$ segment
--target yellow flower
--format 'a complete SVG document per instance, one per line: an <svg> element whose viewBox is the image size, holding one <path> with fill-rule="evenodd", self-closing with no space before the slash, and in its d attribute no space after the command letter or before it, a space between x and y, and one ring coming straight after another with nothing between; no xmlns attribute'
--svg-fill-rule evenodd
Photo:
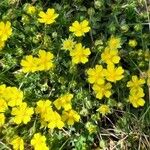
<svg viewBox="0 0 150 150"><path fill-rule="evenodd" d="M100 106L98 110L103 116L108 114L109 112L110 114L110 109L108 105L104 105L104 104Z"/></svg>
<svg viewBox="0 0 150 150"><path fill-rule="evenodd" d="M121 67L115 68L115 66L113 65L107 65L107 70L105 70L106 79L109 81L114 82L115 82L122 79L124 77L123 72L124 74L124 69Z"/></svg>
<svg viewBox="0 0 150 150"><path fill-rule="evenodd" d="M50 24L51 24L55 22L55 20L59 15L55 13L55 11L56 10L52 9L49 8L45 14L42 10L39 14L39 17L42 17L37 20L41 23Z"/></svg>
<svg viewBox="0 0 150 150"><path fill-rule="evenodd" d="M36 114L40 114L41 120L41 124L43 124L47 125L46 121L48 121L47 115L48 117L50 114L50 117L52 112L53 112L51 104L51 101L49 100L39 100L37 103L37 105L35 109Z"/></svg>
<svg viewBox="0 0 150 150"><path fill-rule="evenodd" d="M90 31L90 27L89 26L88 27L89 23L87 20L83 20L83 21L79 23L80 22L76 21L73 23L72 22L72 26L69 27L69 31L74 32L75 36L80 37L86 35L84 34Z"/></svg>
<svg viewBox="0 0 150 150"><path fill-rule="evenodd" d="M77 43L79 44L76 44L74 49L71 51L70 50L70 55L72 58L72 62L75 64L81 63L86 64L84 63L88 62L88 57L91 53L89 48L85 48L81 46L83 45L81 43Z"/></svg>
<svg viewBox="0 0 150 150"><path fill-rule="evenodd" d="M129 45L130 47L134 47L133 48L137 46L137 41L135 40L129 40L128 46Z"/></svg>
<svg viewBox="0 0 150 150"><path fill-rule="evenodd" d="M101 85L95 84L94 84L92 88L96 94L96 98L101 99L105 96L105 97L109 98L110 97L112 93L111 92L112 85L110 83L106 83Z"/></svg>
<svg viewBox="0 0 150 150"><path fill-rule="evenodd" d="M77 42L74 42L71 38L67 38L69 39L63 40L62 46L61 50L62 49L71 51L74 47L76 43Z"/></svg>
<svg viewBox="0 0 150 150"><path fill-rule="evenodd" d="M7 87L5 91L7 93L3 96L9 107L10 106L12 107L20 105L22 103L23 97L23 92L15 87Z"/></svg>
<svg viewBox="0 0 150 150"><path fill-rule="evenodd" d="M13 150L24 150L24 142L22 138L18 136L16 137L12 140L11 145L13 146Z"/></svg>
<svg viewBox="0 0 150 150"><path fill-rule="evenodd" d="M7 104L5 100L0 98L0 113L3 112L5 112L8 107L7 108Z"/></svg>
<svg viewBox="0 0 150 150"><path fill-rule="evenodd" d="M0 50L2 50L3 49L5 45L5 41L2 41L1 37L0 39Z"/></svg>
<svg viewBox="0 0 150 150"><path fill-rule="evenodd" d="M65 109L63 110L67 110L66 111L72 108L71 104L71 100L73 97L73 95L68 93L69 94L66 94L55 100L54 103L55 107L59 110L61 109L61 107Z"/></svg>
<svg viewBox="0 0 150 150"><path fill-rule="evenodd" d="M127 87L131 88L132 89L137 89L141 87L139 86L142 86L145 82L145 80L143 79L138 79L138 78L135 74L133 77L132 75L132 80L127 82Z"/></svg>
<svg viewBox="0 0 150 150"><path fill-rule="evenodd" d="M37 103L37 107L35 108L35 112L38 114L44 114L46 112L47 108L51 108L51 103L53 103L49 100L39 100Z"/></svg>
<svg viewBox="0 0 150 150"><path fill-rule="evenodd" d="M134 106L132 107L138 108L136 107L144 106L145 102L143 98L145 94L144 93L142 88L137 88L139 89L130 91L129 100L129 102Z"/></svg>
<svg viewBox="0 0 150 150"><path fill-rule="evenodd" d="M22 123L27 124L31 119L32 114L34 114L33 108L27 107L27 105L24 101L21 105L15 108L12 108L12 110L11 114L14 116L13 121L17 124L21 124Z"/></svg>
<svg viewBox="0 0 150 150"><path fill-rule="evenodd" d="M31 5L28 5L27 9L27 13L31 15L35 13L36 11L36 7Z"/></svg>
<svg viewBox="0 0 150 150"><path fill-rule="evenodd" d="M103 61L107 64L115 64L119 63L120 59L120 57L118 55L118 50L116 49L112 49L112 50L108 47L106 47L104 51L101 55L101 57L102 61Z"/></svg>
<svg viewBox="0 0 150 150"><path fill-rule="evenodd" d="M40 134L41 133L38 133L34 134L34 135L31 141L31 144L34 148L34 150L49 150L49 149L46 144L46 137L45 136Z"/></svg>
<svg viewBox="0 0 150 150"><path fill-rule="evenodd" d="M52 129L57 128L61 129L62 128L64 127L64 124L62 120L61 121L61 116L55 111L51 113L49 117L47 116L49 124L48 122L48 128Z"/></svg>
<svg viewBox="0 0 150 150"><path fill-rule="evenodd" d="M114 50L115 50L121 47L121 39L118 37L111 36L109 40L108 41L108 45L109 49Z"/></svg>
<svg viewBox="0 0 150 150"><path fill-rule="evenodd" d="M4 113L0 113L0 127L4 125L5 123L5 117Z"/></svg>
<svg viewBox="0 0 150 150"><path fill-rule="evenodd" d="M47 52L43 50L39 50L39 54L38 57L39 55L38 61L39 65L38 66L38 70L42 71L45 70L46 71L52 68L53 67L53 63L52 60L54 57L54 56L51 52Z"/></svg>
<svg viewBox="0 0 150 150"><path fill-rule="evenodd" d="M8 20L6 23L6 25L4 22L0 22L0 37L1 41L5 41L11 36L12 32L11 24Z"/></svg>
<svg viewBox="0 0 150 150"><path fill-rule="evenodd" d="M37 58L35 58L31 55L29 55L24 58L26 59L21 60L21 65L23 68L22 69L24 73L31 72L33 72L38 71L39 59Z"/></svg>
<svg viewBox="0 0 150 150"><path fill-rule="evenodd" d="M92 84L96 84L94 83L99 84L104 84L105 81L104 76L105 76L103 67L100 65L96 65L95 68L91 69L93 68L88 69L87 73L88 75L88 82Z"/></svg>
<svg viewBox="0 0 150 150"><path fill-rule="evenodd" d="M80 118L80 114L79 116L78 113L75 111L71 109L72 110L67 111L63 111L62 115L62 119L65 123L66 121L68 125L72 125L76 122L79 122Z"/></svg>

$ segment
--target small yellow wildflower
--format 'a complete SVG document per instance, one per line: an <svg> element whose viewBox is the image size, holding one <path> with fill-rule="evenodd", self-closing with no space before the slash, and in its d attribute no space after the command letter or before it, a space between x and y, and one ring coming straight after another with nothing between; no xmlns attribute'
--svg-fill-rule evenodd
<svg viewBox="0 0 150 150"><path fill-rule="evenodd" d="M27 8L27 13L31 15L33 15L36 11L36 7L31 5L28 5Z"/></svg>
<svg viewBox="0 0 150 150"><path fill-rule="evenodd" d="M47 71L48 70L52 68L53 67L53 63L52 60L54 57L54 56L51 52L47 52L43 50L39 50L39 53L38 57L39 55L38 61L39 65L38 66L38 70L42 71L43 70Z"/></svg>
<svg viewBox="0 0 150 150"><path fill-rule="evenodd" d="M65 123L66 121L68 125L72 125L76 122L79 122L80 118L80 115L75 111L71 109L72 110L66 111L65 110L62 114L62 119Z"/></svg>
<svg viewBox="0 0 150 150"><path fill-rule="evenodd" d="M109 40L108 41L108 46L110 50L115 50L121 47L121 39L118 37L111 36Z"/></svg>
<svg viewBox="0 0 150 150"><path fill-rule="evenodd" d="M55 22L55 19L59 16L57 13L56 14L54 9L50 9L50 7L45 14L42 10L41 12L40 10L39 17L42 17L37 20L41 23L50 24L51 24Z"/></svg>
<svg viewBox="0 0 150 150"><path fill-rule="evenodd" d="M12 140L11 145L13 146L13 150L24 150L24 142L22 138L18 136L16 137Z"/></svg>
<svg viewBox="0 0 150 150"><path fill-rule="evenodd" d="M85 48L81 46L83 45L81 43L77 43L79 44L76 44L74 49L71 51L70 50L70 55L72 58L72 62L75 64L81 63L86 64L84 63L88 62L88 57L91 53L89 48Z"/></svg>
<svg viewBox="0 0 150 150"><path fill-rule="evenodd" d="M51 116L52 111L53 112L51 104L51 101L49 100L39 100L37 103L37 105L35 109L36 114L39 114L40 115L42 124L46 124L44 125L48 124L46 122L48 121L48 117L46 116Z"/></svg>
<svg viewBox="0 0 150 150"><path fill-rule="evenodd" d="M132 75L132 80L130 81L128 81L127 86L128 87L132 89L136 89L141 87L145 82L145 80L143 79L138 79L138 78L135 74L133 77Z"/></svg>
<svg viewBox="0 0 150 150"><path fill-rule="evenodd" d="M73 39L69 38L65 40L63 40L62 47L61 49L67 50L71 51L74 47L76 43L76 42L73 41Z"/></svg>
<svg viewBox="0 0 150 150"><path fill-rule="evenodd" d="M24 58L26 59L21 60L21 64L23 72L25 73L30 72L34 72L38 70L39 60L38 58L34 58L32 55L29 55Z"/></svg>
<svg viewBox="0 0 150 150"><path fill-rule="evenodd" d="M37 107L35 108L35 112L38 114L44 114L47 109L47 108L51 108L51 103L53 103L49 100L39 100L37 103Z"/></svg>
<svg viewBox="0 0 150 150"><path fill-rule="evenodd" d="M61 116L55 111L50 114L51 116L48 117L47 115L48 120L49 124L48 122L48 128L52 129L56 128L60 129L64 127L64 123L61 119Z"/></svg>
<svg viewBox="0 0 150 150"><path fill-rule="evenodd" d="M104 84L105 81L104 76L105 76L103 67L100 65L96 65L95 68L91 69L93 68L88 69L87 73L88 75L88 82L92 84Z"/></svg>
<svg viewBox="0 0 150 150"><path fill-rule="evenodd" d="M21 105L15 108L12 108L12 112L10 113L14 116L13 119L14 123L19 124L23 123L26 124L31 120L32 113L33 115L34 113L33 108L27 107L27 105L24 101Z"/></svg>
<svg viewBox="0 0 150 150"><path fill-rule="evenodd" d="M104 105L104 104L100 106L98 110L103 116L108 114L109 112L110 114L110 109L108 105Z"/></svg>
<svg viewBox="0 0 150 150"><path fill-rule="evenodd" d="M46 144L46 137L45 136L40 134L41 133L38 133L34 134L34 135L31 141L31 145L33 146L35 150L49 150L48 146Z"/></svg>
<svg viewBox="0 0 150 150"><path fill-rule="evenodd" d="M72 108L71 103L71 99L73 98L73 94L68 94L70 93L66 94L55 100L54 103L55 107L59 110L61 109L61 107L65 109L63 110L67 110L66 111Z"/></svg>
<svg viewBox="0 0 150 150"><path fill-rule="evenodd" d="M129 45L130 47L134 47L133 48L137 46L137 41L133 39L134 40L129 40L128 46Z"/></svg>
<svg viewBox="0 0 150 150"><path fill-rule="evenodd" d="M23 92L15 87L7 87L5 91L7 93L3 96L9 107L10 106L12 107L20 105L22 103L23 97Z"/></svg>
<svg viewBox="0 0 150 150"><path fill-rule="evenodd" d="M110 97L112 93L111 92L112 85L110 83L106 83L101 85L97 84L94 84L92 88L96 94L96 98L101 99L105 96L105 97L109 98Z"/></svg>
<svg viewBox="0 0 150 150"><path fill-rule="evenodd" d="M75 36L80 37L86 35L84 34L90 31L89 22L90 21L84 20L83 21L79 23L80 22L76 21L73 23L72 22L72 26L69 27L69 31L73 32L75 35Z"/></svg>
<svg viewBox="0 0 150 150"><path fill-rule="evenodd" d="M107 70L105 70L106 79L109 81L114 82L115 82L122 79L124 77L123 72L124 74L124 69L121 67L115 68L115 66L113 65L107 65Z"/></svg>
<svg viewBox="0 0 150 150"><path fill-rule="evenodd" d="M6 25L4 22L0 22L0 37L1 41L5 41L11 36L12 32L11 24L8 20L6 23Z"/></svg>
<svg viewBox="0 0 150 150"><path fill-rule="evenodd" d="M4 113L0 113L0 127L4 125L5 123L5 117Z"/></svg>
<svg viewBox="0 0 150 150"><path fill-rule="evenodd" d="M129 100L129 101L133 106L133 107L137 108L141 106L144 106L145 102L143 98L145 94L144 93L142 88L137 88L139 89L130 91Z"/></svg>
<svg viewBox="0 0 150 150"><path fill-rule="evenodd" d="M7 104L5 100L0 98L0 113L3 112L5 112L8 107L7 108Z"/></svg>
<svg viewBox="0 0 150 150"><path fill-rule="evenodd" d="M110 48L106 47L104 51L101 55L101 57L102 61L103 61L107 64L118 64L120 60L120 58L118 54L118 50L117 49L113 49L111 50Z"/></svg>

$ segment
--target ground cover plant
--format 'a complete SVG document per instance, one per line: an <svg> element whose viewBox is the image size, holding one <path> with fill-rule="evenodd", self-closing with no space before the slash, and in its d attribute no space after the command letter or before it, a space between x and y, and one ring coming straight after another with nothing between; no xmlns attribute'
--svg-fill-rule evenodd
<svg viewBox="0 0 150 150"><path fill-rule="evenodd" d="M89 1L81 0L0 0L0 150L68 150L150 150L150 43L150 2L147 0L93 0Z"/></svg>

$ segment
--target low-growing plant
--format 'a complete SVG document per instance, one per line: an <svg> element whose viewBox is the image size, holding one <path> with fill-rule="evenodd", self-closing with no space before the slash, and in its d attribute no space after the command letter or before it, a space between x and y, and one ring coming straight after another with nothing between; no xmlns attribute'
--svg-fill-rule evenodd
<svg viewBox="0 0 150 150"><path fill-rule="evenodd" d="M81 0L49 0L45 1L39 0L2 0L0 3L0 103L0 149L28 150L32 149L39 150L98 150L126 150L130 149L137 150L146 150L150 149L150 92L150 53L149 49L150 45L150 2L145 0L93 0L89 1Z"/></svg>

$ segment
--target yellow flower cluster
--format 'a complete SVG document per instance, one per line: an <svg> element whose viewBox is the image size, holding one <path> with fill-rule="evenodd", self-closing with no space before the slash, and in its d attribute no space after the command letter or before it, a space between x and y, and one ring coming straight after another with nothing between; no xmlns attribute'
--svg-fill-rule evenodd
<svg viewBox="0 0 150 150"><path fill-rule="evenodd" d="M88 63L88 57L91 53L89 48L84 48L86 47L82 46L82 43L77 43L70 37L67 39L63 40L62 48L60 49L68 50L70 53L71 58L72 56L72 63L75 64L83 63L84 65L87 61ZM74 36L80 37L86 35L84 34L90 31L89 22L87 20L83 20L83 21L79 23L80 22L76 21L72 24L73 25L69 27L69 31L73 32L76 35Z"/></svg>
<svg viewBox="0 0 150 150"><path fill-rule="evenodd" d="M59 111L62 107L64 109L62 115L62 119L64 123L65 121L68 125L72 125L75 123L73 122L78 122L80 118L80 117L77 112L72 109L71 101L73 97L73 95L69 93L68 93L64 95L63 95L54 101L55 108L56 107Z"/></svg>
<svg viewBox="0 0 150 150"><path fill-rule="evenodd" d="M34 150L49 150L48 146L46 144L46 137L45 136L40 134L41 133L38 133L34 134L33 138L31 140L31 144L34 148Z"/></svg>
<svg viewBox="0 0 150 150"><path fill-rule="evenodd" d="M5 121L5 117L4 113L7 111L8 107L8 106L13 107L17 106L21 104L23 99L23 92L19 90L15 87L6 87L6 85L2 84L4 85L0 85L0 126L4 125Z"/></svg>
<svg viewBox="0 0 150 150"><path fill-rule="evenodd" d="M42 136L41 133L35 133L33 137L30 142L34 149L35 150L49 150L48 146L46 144L46 138L43 134ZM13 149L14 150L24 150L25 148L24 140L20 137L18 136L14 136L14 137L10 143L12 145Z"/></svg>
<svg viewBox="0 0 150 150"><path fill-rule="evenodd" d="M133 77L132 75L132 80L127 83L127 87L131 88L130 89L130 93L129 98L130 103L134 106L132 107L138 108L136 107L144 106L145 102L143 98L145 94L144 93L143 88L142 90L142 86L145 82L145 80L143 79L139 79L135 74Z"/></svg>
<svg viewBox="0 0 150 150"><path fill-rule="evenodd" d="M90 27L89 26L88 27L89 23L87 20L83 20L83 21L79 23L80 22L76 21L74 23L73 22L71 27L70 25L69 31L73 32L75 35L75 36L80 37L86 35L84 34L90 31Z"/></svg>
<svg viewBox="0 0 150 150"><path fill-rule="evenodd" d="M8 20L5 24L2 20L0 23L0 51L5 45L5 43L10 36L11 36L12 32L11 24Z"/></svg>
<svg viewBox="0 0 150 150"><path fill-rule="evenodd" d="M59 110L62 108L64 109L61 117L59 113L53 110L52 106L52 102L49 100L39 100L35 109L36 114L39 114L40 116L42 125L47 127L51 129L58 128L60 129L64 127L65 124L63 123L65 122L69 125L73 125L74 123L79 121L80 117L77 112L72 109L71 100L73 97L73 95L69 93L66 94L60 97L53 102L54 106Z"/></svg>
<svg viewBox="0 0 150 150"><path fill-rule="evenodd" d="M118 48L122 47L121 46L121 39L117 37L111 36L107 43L107 47L105 48L103 53L101 55L101 60L107 64L107 68L103 68L103 66L101 65L97 65L93 68L89 68L87 71L88 78L88 82L91 84L93 84L92 88L94 91L96 95L96 98L101 99L104 97L109 98L111 97L112 91L111 92L112 85L110 82L114 83L120 80L124 77L123 72L124 74L124 70L120 65L119 67L115 67L115 64L118 64L120 60L120 58L118 54ZM102 115L104 115L110 113L110 111L109 106L105 105L101 105L98 110Z"/></svg>
<svg viewBox="0 0 150 150"><path fill-rule="evenodd" d="M29 108L25 102L21 102L23 101L23 92L15 87L6 87L6 85L0 85L0 113L1 127L5 122L5 118L4 113L7 111L8 107L8 106L13 108L12 109L11 113L14 117L12 119L13 122L17 124L21 124L22 123L27 124L30 120L33 113L34 113L33 108Z"/></svg>
<svg viewBox="0 0 150 150"><path fill-rule="evenodd" d="M55 19L59 16L57 13L56 14L54 9L50 9L50 7L45 14L43 11L40 11L39 16L40 18L37 20L41 23L48 24L51 24L55 22Z"/></svg>
<svg viewBox="0 0 150 150"><path fill-rule="evenodd" d="M88 63L88 57L91 53L89 48L85 48L84 45L83 47L81 43L77 43L75 42L70 38L68 39L67 39L63 41L63 45L62 49L67 50L69 50L70 54L70 55L72 58L72 63L75 64L83 63L84 65L87 61Z"/></svg>
<svg viewBox="0 0 150 150"><path fill-rule="evenodd" d="M120 58L118 54L118 48L122 47L121 46L121 39L117 37L111 36L112 37L108 40L108 44L107 46L104 50L104 51L101 55L101 57L102 61L106 63L107 65L112 64L118 64L120 60Z"/></svg>
<svg viewBox="0 0 150 150"><path fill-rule="evenodd" d="M57 128L61 129L64 125L63 121L61 120L61 116L55 111L52 109L51 103L53 103L49 100L39 100L37 103L37 105L35 109L36 114L39 114L41 119L42 125L47 126L48 126L48 128L52 129Z"/></svg>
<svg viewBox="0 0 150 150"><path fill-rule="evenodd" d="M51 52L47 52L44 50L39 50L39 52L38 57L34 57L31 55L26 56L25 59L21 60L22 71L25 73L30 72L42 71L46 71L52 69L53 67L53 63L52 59L54 58L53 54Z"/></svg>
<svg viewBox="0 0 150 150"><path fill-rule="evenodd" d="M96 65L95 68L92 68L88 69L87 73L88 75L88 82L94 85L92 86L94 87L92 87L96 94L96 98L101 99L105 96L105 97L109 98L111 95L111 87L112 87L111 83L107 83L105 80L112 82L115 82L122 79L123 77L123 75L122 75L124 71L122 68L122 67L115 68L114 65L109 65L108 64L107 69L105 69L100 65Z"/></svg>

